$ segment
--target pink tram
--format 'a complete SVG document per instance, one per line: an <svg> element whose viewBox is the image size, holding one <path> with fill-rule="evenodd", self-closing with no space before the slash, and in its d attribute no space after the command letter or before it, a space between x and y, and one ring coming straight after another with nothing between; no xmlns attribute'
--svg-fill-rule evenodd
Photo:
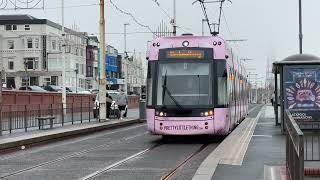
<svg viewBox="0 0 320 180"><path fill-rule="evenodd" d="M227 135L248 115L248 85L246 72L239 59L232 51L223 39L217 36L195 36L188 34L180 36L160 38L153 40L147 56L148 61L147 84L147 108L146 112L148 129L151 134L162 135Z"/></svg>

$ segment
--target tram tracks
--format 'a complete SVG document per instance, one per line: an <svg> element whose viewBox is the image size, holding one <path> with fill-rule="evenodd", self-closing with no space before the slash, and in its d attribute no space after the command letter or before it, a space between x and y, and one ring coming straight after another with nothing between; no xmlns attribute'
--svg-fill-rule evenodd
<svg viewBox="0 0 320 180"><path fill-rule="evenodd" d="M151 147L137 153L126 158L121 160L106 167L97 171L82 178L79 180L87 180L92 179L102 174L107 172L108 171L125 163L131 160L143 155L161 145L163 145L159 143Z"/></svg>
<svg viewBox="0 0 320 180"><path fill-rule="evenodd" d="M190 162L191 159L202 152L206 147L208 147L209 144L205 144L203 145L196 151L191 154L185 159L183 161L173 168L167 173L163 176L162 175L161 180L168 180L176 174L179 170L180 169L189 162Z"/></svg>
<svg viewBox="0 0 320 180"><path fill-rule="evenodd" d="M112 170L121 165L123 165L131 160L138 158L149 152L158 147L165 144L159 143L149 148L132 155L128 157L110 165L93 173L88 175L84 177L79 179L80 180L88 180L93 179L99 177L99 176L107 173ZM161 180L168 180L178 173L180 169L196 156L205 150L210 144L203 144L195 151L194 151L189 155L172 168L167 168L169 169L164 176L161 177Z"/></svg>
<svg viewBox="0 0 320 180"><path fill-rule="evenodd" d="M69 155L62 156L62 157L51 160L35 165L19 170L8 174L2 175L0 175L0 179L4 179L12 177L29 171L42 167L49 165L51 165L68 159L82 155L97 150L110 147L113 145L119 144L133 139L123 138L121 139L120 139L111 143L104 144L96 146L80 151L68 154ZM140 137L137 135L133 136L136 137Z"/></svg>

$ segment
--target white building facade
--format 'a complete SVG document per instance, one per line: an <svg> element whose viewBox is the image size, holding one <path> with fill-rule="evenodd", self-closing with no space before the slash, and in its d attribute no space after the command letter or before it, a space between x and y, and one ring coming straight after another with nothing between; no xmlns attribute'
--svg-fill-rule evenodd
<svg viewBox="0 0 320 180"><path fill-rule="evenodd" d="M141 54L137 57L134 52L134 55L130 57L125 57L127 56L122 55L122 71L123 79L124 77L126 83L124 88L127 90L128 94L140 94L141 92L141 86L146 84L145 83L145 79L146 65L145 67L146 60L141 57Z"/></svg>
<svg viewBox="0 0 320 180"><path fill-rule="evenodd" d="M70 29L66 28L65 47L63 47L61 35L61 26L53 22L46 19L38 19L28 15L0 15L0 56L5 73L5 83L8 88L18 88L22 86L33 85L39 86L52 85L62 85L62 59L61 57L62 49L65 49L66 75L66 85L72 87L76 86L85 88L86 84L86 34L74 31Z"/></svg>

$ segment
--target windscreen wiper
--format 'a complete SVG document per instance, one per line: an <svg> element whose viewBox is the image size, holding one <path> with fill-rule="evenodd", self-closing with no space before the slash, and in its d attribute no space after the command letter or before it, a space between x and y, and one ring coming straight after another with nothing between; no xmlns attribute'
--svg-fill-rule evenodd
<svg viewBox="0 0 320 180"><path fill-rule="evenodd" d="M167 72L166 70L164 82L162 88L163 88L162 93L162 98L163 106L165 106L164 101L166 92L165 94L166 91L167 93L171 99L179 109L184 109L177 101L172 95L168 88L167 87Z"/></svg>

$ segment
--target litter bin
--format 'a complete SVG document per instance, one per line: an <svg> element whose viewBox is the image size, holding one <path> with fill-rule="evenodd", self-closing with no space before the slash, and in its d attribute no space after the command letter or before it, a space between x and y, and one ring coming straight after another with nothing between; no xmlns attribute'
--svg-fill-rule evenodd
<svg viewBox="0 0 320 180"><path fill-rule="evenodd" d="M139 116L140 120L146 120L146 101L144 100L140 100L139 103Z"/></svg>

